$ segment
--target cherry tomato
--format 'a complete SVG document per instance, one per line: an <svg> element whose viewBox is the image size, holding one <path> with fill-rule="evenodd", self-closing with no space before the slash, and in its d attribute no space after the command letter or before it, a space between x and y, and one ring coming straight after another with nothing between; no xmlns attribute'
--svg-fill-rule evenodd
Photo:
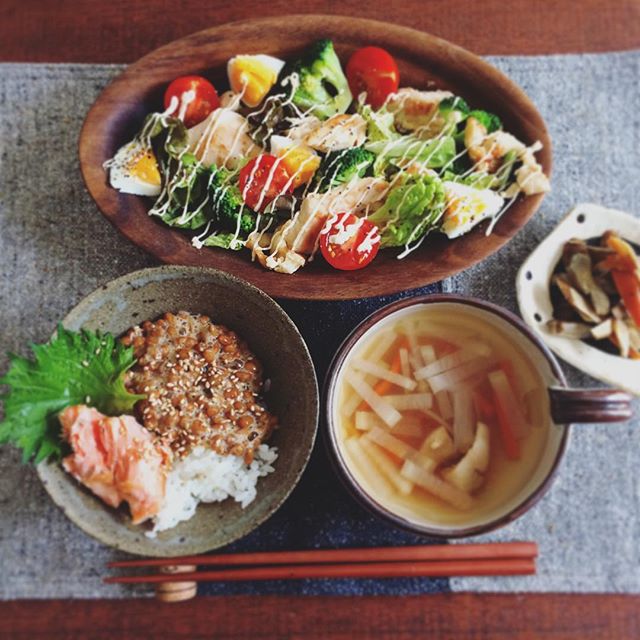
<svg viewBox="0 0 640 640"><path fill-rule="evenodd" d="M264 211L269 204L280 195L285 195L293 190L293 184L289 184L290 178L281 159L277 159L274 155L262 154L252 160L241 169L239 177L239 186L243 200L250 208L256 211Z"/></svg>
<svg viewBox="0 0 640 640"><path fill-rule="evenodd" d="M332 267L342 270L356 270L366 266L375 258L380 246L380 236L376 225L364 218L360 218L350 213L346 212L331 217L320 234L320 249L323 256Z"/></svg>
<svg viewBox="0 0 640 640"><path fill-rule="evenodd" d="M346 74L352 94L356 97L364 91L367 95L366 101L376 109L382 106L389 94L396 92L399 86L399 71L395 59L384 49L377 47L370 46L357 49L349 60L346 67Z"/></svg>
<svg viewBox="0 0 640 640"><path fill-rule="evenodd" d="M192 75L177 78L171 82L166 90L164 97L164 107L166 111L169 108L172 98L176 97L178 101L178 107L173 110L172 115L179 115L184 94L193 91L195 95L191 101L187 105L184 117L184 122L187 127L191 127L202 121L213 111L218 108L220 103L218 95L213 85L206 79L200 76Z"/></svg>

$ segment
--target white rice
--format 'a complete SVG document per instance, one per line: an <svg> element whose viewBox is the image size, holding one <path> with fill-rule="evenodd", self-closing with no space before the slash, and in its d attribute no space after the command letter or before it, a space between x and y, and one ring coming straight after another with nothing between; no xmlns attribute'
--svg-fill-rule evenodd
<svg viewBox="0 0 640 640"><path fill-rule="evenodd" d="M263 444L259 447L251 464L247 465L242 457L230 455L223 456L205 447L197 447L187 456L175 464L167 477L165 501L161 510L153 519L153 529L146 534L150 537L155 537L156 533L173 527L180 522L192 518L200 502L219 502L231 497L244 508L255 499L258 479L274 471L272 464L277 458L277 449Z"/></svg>

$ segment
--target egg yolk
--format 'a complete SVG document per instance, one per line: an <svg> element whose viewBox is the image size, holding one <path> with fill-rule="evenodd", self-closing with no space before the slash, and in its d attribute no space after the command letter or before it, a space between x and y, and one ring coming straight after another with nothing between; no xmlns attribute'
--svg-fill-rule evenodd
<svg viewBox="0 0 640 640"><path fill-rule="evenodd" d="M127 172L132 176L143 182L153 185L161 185L161 178L157 163L155 156L151 150L145 150L135 156L127 165Z"/></svg>
<svg viewBox="0 0 640 640"><path fill-rule="evenodd" d="M297 146L288 148L281 153L282 163L288 174L293 177L293 189L309 182L320 165L320 158L314 154L309 149L302 146Z"/></svg>
<svg viewBox="0 0 640 640"><path fill-rule="evenodd" d="M229 75L229 79L232 90L237 93L242 93L243 102L248 106L253 107L257 106L264 98L275 83L277 79L277 73L267 65L251 56L239 56L230 62Z"/></svg>

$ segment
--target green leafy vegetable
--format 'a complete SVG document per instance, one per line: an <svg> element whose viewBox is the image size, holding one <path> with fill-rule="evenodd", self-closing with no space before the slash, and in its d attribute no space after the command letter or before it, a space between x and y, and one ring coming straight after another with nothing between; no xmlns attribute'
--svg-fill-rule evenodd
<svg viewBox="0 0 640 640"><path fill-rule="evenodd" d="M422 140L414 136L407 135L389 143L381 141L366 144L365 148L378 156L373 167L373 173L377 176L382 175L386 170L389 164L397 164L400 160L404 166L411 162L415 162L427 168L441 168L451 163L456 156L456 144L453 136L444 136L430 140Z"/></svg>
<svg viewBox="0 0 640 640"><path fill-rule="evenodd" d="M436 225L444 210L445 196L444 189L439 178L435 176L426 175L422 176L405 176L398 185L391 189L383 206L367 218L380 228L381 240L381 248L399 246L418 240Z"/></svg>
<svg viewBox="0 0 640 640"><path fill-rule="evenodd" d="M368 104L363 103L359 106L358 110L360 114L365 120L367 124L367 138L370 142L387 141L398 139L400 135L395 128L394 123L394 114L383 108L376 111Z"/></svg>
<svg viewBox="0 0 640 640"><path fill-rule="evenodd" d="M209 170L198 163L194 155L186 152L178 161L174 161L178 167L174 172L173 183L170 191L164 190L150 213L161 212L160 217L166 224L180 228L195 230L205 225L212 217L208 187L211 174Z"/></svg>
<svg viewBox="0 0 640 640"><path fill-rule="evenodd" d="M22 449L24 462L34 457L37 463L49 457L60 457L63 451L57 414L66 407L77 404L87 404L108 415L130 413L137 401L145 397L129 393L124 386L124 374L135 362L132 348L126 347L109 334L101 334L88 331L72 332L59 325L56 336L47 344L31 346L34 360L12 355L9 370L0 380L0 384L9 385L9 391L1 396L4 403L5 419L0 424L0 443L11 442Z"/></svg>
<svg viewBox="0 0 640 640"><path fill-rule="evenodd" d="M375 154L361 147L354 147L349 149L333 151L327 154L323 159L315 175L315 186L319 192L323 192L340 185L346 183L355 178L363 177L376 158Z"/></svg>
<svg viewBox="0 0 640 640"><path fill-rule="evenodd" d="M502 123L499 117L496 115L483 110L474 110L469 113L469 117L473 117L487 129L487 133L491 133L502 128Z"/></svg>
<svg viewBox="0 0 640 640"><path fill-rule="evenodd" d="M205 239L202 244L209 247L214 247L233 250L240 250L245 246L244 242L236 236L236 234L229 232L215 232Z"/></svg>

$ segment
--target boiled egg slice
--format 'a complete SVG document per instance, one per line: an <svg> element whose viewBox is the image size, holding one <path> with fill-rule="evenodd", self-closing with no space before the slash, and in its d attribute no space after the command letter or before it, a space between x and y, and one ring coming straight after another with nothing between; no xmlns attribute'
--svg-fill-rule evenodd
<svg viewBox="0 0 640 640"><path fill-rule="evenodd" d="M262 54L256 55L239 55L230 59L227 66L228 78L231 89L236 93L241 94L243 103L250 107L257 107L266 96L277 81L278 75L285 63L277 58Z"/></svg>
<svg viewBox="0 0 640 640"><path fill-rule="evenodd" d="M160 194L161 188L161 177L156 158L151 148L144 145L137 139L120 148L113 159L108 162L110 182L112 187L123 193L144 196L156 196Z"/></svg>
<svg viewBox="0 0 640 640"><path fill-rule="evenodd" d="M292 184L294 189L310 181L318 168L320 164L320 157L309 147L303 143L285 136L272 135L270 139L270 146L272 155L281 158L282 163L288 174L293 180Z"/></svg>
<svg viewBox="0 0 640 640"><path fill-rule="evenodd" d="M494 217L500 210L504 203L504 199L496 193L488 189L479 189L459 183L447 181L443 183L446 201L441 230L450 238L455 238L464 234L481 221L485 219Z"/></svg>

